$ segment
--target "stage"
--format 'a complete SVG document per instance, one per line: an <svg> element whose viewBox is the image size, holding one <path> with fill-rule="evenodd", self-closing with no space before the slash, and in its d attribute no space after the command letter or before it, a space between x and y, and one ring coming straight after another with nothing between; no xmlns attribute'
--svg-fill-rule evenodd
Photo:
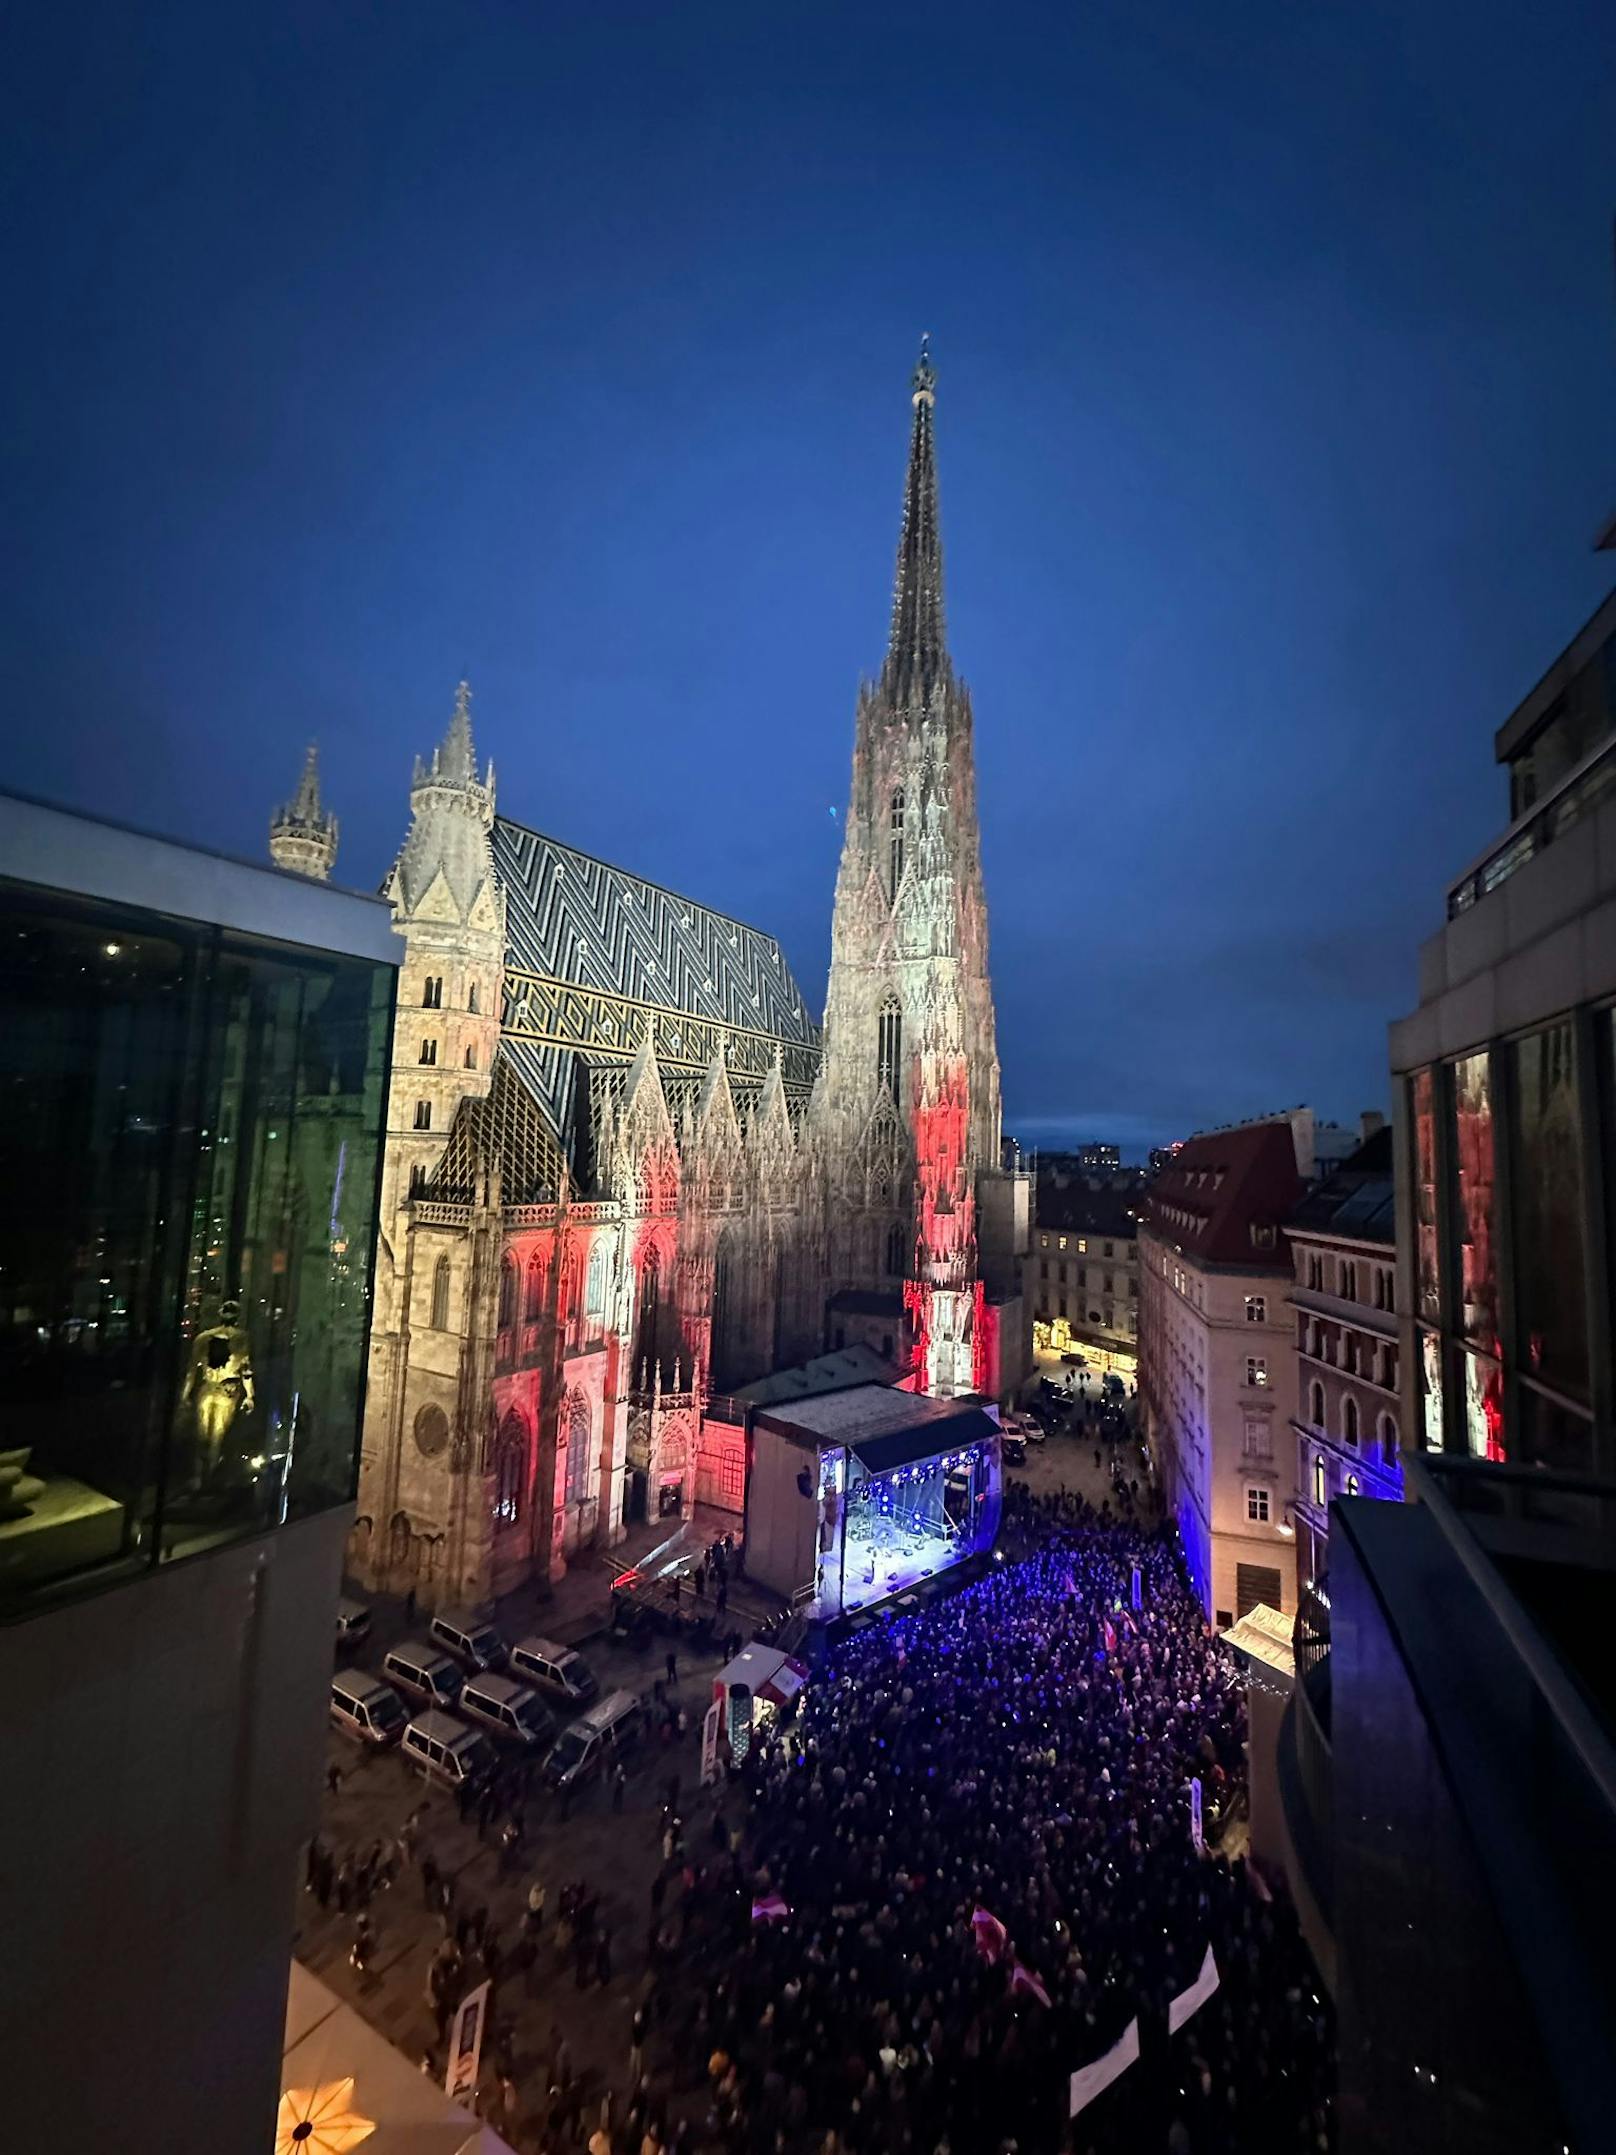
<svg viewBox="0 0 1616 2155"><path fill-rule="evenodd" d="M936 1399L877 1385L864 1385L755 1416L747 1499L746 1570L819 1621L829 1622L901 1594L993 1546L1001 1508L999 1432L994 1416L978 1403Z"/></svg>

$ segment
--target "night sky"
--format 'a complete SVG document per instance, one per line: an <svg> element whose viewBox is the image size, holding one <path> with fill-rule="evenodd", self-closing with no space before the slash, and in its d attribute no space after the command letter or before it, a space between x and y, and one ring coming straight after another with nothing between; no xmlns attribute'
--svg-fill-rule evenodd
<svg viewBox="0 0 1616 2155"><path fill-rule="evenodd" d="M1413 1002L1416 944L1439 923L1444 885L1508 818L1490 737L1613 582L1590 540L1616 504L1616 9L1607 4L1121 0L1053 6L563 6L525 0L136 8L121 2L14 16L0 97L7 216L0 783L254 856L315 735L344 834L338 879L373 887L403 836L410 759L441 735L462 672L507 813L776 932L819 1005L857 686L884 649L916 342L933 333L952 650L973 692L1007 1127L1040 1141L1112 1135L1132 1146L1303 1099L1342 1119L1385 1099L1384 1022Z"/></svg>

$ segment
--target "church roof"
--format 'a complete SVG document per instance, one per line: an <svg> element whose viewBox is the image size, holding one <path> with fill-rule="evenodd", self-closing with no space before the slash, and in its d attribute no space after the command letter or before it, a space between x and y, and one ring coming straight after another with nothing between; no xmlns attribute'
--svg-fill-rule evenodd
<svg viewBox="0 0 1616 2155"><path fill-rule="evenodd" d="M506 897L506 993L500 1053L558 1131L570 1131L587 1100L579 1076L629 1064L650 1031L666 1090L682 1073L698 1081L722 1053L741 1097L761 1084L778 1052L789 1098L804 1098L817 1068L820 1037L778 942L763 932L499 815L492 826L493 857Z"/></svg>
<svg viewBox="0 0 1616 2155"><path fill-rule="evenodd" d="M458 1105L442 1160L426 1194L441 1199L471 1201L481 1172L497 1167L501 1178L502 1202L508 1206L556 1201L569 1172L551 1120L510 1065L500 1056L495 1062L488 1095L463 1099Z"/></svg>

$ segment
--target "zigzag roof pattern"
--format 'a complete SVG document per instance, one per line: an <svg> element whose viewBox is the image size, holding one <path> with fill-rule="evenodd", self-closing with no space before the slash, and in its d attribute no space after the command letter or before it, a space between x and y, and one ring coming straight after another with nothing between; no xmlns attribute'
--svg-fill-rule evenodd
<svg viewBox="0 0 1616 2155"><path fill-rule="evenodd" d="M759 930L499 815L492 828L493 861L506 895L506 984L500 1052L560 1133L572 1130L579 1105L578 1070L627 1065L654 1026L656 1060L663 1071L703 1072L722 1045L737 1083L760 1082L778 1051L789 1095L805 1096L819 1064L819 1033L777 941Z"/></svg>

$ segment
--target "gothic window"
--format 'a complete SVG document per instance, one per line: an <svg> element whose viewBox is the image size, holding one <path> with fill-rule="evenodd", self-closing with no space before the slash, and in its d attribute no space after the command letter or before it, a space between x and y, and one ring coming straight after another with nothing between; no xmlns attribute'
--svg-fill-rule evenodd
<svg viewBox="0 0 1616 2155"><path fill-rule="evenodd" d="M1389 1464L1395 1460L1397 1451L1398 1439L1397 1427L1394 1418L1388 1414L1382 1414L1379 1423L1380 1440L1383 1457Z"/></svg>
<svg viewBox="0 0 1616 2155"><path fill-rule="evenodd" d="M903 789L899 788L892 795L889 816L889 894L895 899L902 877L904 861L905 797Z"/></svg>
<svg viewBox="0 0 1616 2155"><path fill-rule="evenodd" d="M1315 1381L1312 1386L1310 1399L1311 1419L1315 1427L1323 1428L1325 1416L1325 1403L1324 1392L1321 1382Z"/></svg>
<svg viewBox="0 0 1616 2155"><path fill-rule="evenodd" d="M1343 1400L1343 1414L1342 1431L1345 1441L1356 1448L1359 1440L1359 1419L1357 1402L1349 1396Z"/></svg>
<svg viewBox="0 0 1616 2155"><path fill-rule="evenodd" d="M501 1424L496 1452L494 1513L497 1519L507 1524L515 1524L521 1515L527 1449L525 1424L514 1410L508 1413Z"/></svg>
<svg viewBox="0 0 1616 2155"><path fill-rule="evenodd" d="M878 1020L878 1082L901 1107L902 1018L900 1005L896 996L889 996L882 1004Z"/></svg>
<svg viewBox="0 0 1616 2155"><path fill-rule="evenodd" d="M466 1046L464 1054L464 1065L465 1069L474 1071L477 1067L476 1047L474 1043Z"/></svg>
<svg viewBox="0 0 1616 2155"><path fill-rule="evenodd" d="M535 1255L529 1264L526 1276L525 1320L530 1322L537 1320L542 1313L544 1274L539 1257Z"/></svg>
<svg viewBox="0 0 1616 2155"><path fill-rule="evenodd" d="M479 1014L480 1008L478 983L474 979L468 986L468 1012L473 1015ZM473 1066L468 1062L468 1068Z"/></svg>
<svg viewBox="0 0 1616 2155"><path fill-rule="evenodd" d="M424 1038L421 1043L419 1057L420 1064L426 1066L436 1066L438 1042L435 1038Z"/></svg>
<svg viewBox="0 0 1616 2155"><path fill-rule="evenodd" d="M428 976L424 981L422 1007L429 1009L441 1009L443 981L441 976Z"/></svg>
<svg viewBox="0 0 1616 2155"><path fill-rule="evenodd" d="M889 1277L898 1278L903 1277L906 1269L906 1238L902 1225L894 1223L888 1231L886 1247L886 1272ZM1047 1274L1047 1264L1044 1268Z"/></svg>
<svg viewBox="0 0 1616 2155"><path fill-rule="evenodd" d="M597 1242L590 1253L586 1283L586 1314L596 1320L603 1315L605 1304L606 1258L604 1244Z"/></svg>
<svg viewBox="0 0 1616 2155"><path fill-rule="evenodd" d="M1315 1506L1322 1510L1327 1506L1328 1498L1327 1466L1323 1454L1316 1454L1313 1463L1313 1499Z"/></svg>
<svg viewBox="0 0 1616 2155"><path fill-rule="evenodd" d="M424 1163L417 1162L412 1164L409 1172L408 1195L412 1200L426 1188L427 1174Z"/></svg>
<svg viewBox="0 0 1616 2155"><path fill-rule="evenodd" d="M517 1274L515 1265L507 1258L501 1266L498 1311L498 1326L501 1331L508 1330L514 1321L517 1298Z"/></svg>
<svg viewBox="0 0 1616 2155"><path fill-rule="evenodd" d="M414 1117L414 1128L419 1131L431 1130L431 1102L426 1100L418 1100L415 1106Z"/></svg>
<svg viewBox="0 0 1616 2155"><path fill-rule="evenodd" d="M582 1392L574 1390L569 1397L567 1413L567 1451L565 1500L568 1505L577 1505L587 1500L590 1493L591 1418L588 1400Z"/></svg>
<svg viewBox="0 0 1616 2155"><path fill-rule="evenodd" d="M635 1356L635 1377L641 1364L655 1355L660 1284L660 1259L656 1245L652 1244L646 1250L639 1268L638 1321Z"/></svg>
<svg viewBox="0 0 1616 2155"><path fill-rule="evenodd" d="M451 1279L451 1269L448 1257L440 1257L436 1263L433 1276L431 1302L431 1329L442 1331L448 1328Z"/></svg>

